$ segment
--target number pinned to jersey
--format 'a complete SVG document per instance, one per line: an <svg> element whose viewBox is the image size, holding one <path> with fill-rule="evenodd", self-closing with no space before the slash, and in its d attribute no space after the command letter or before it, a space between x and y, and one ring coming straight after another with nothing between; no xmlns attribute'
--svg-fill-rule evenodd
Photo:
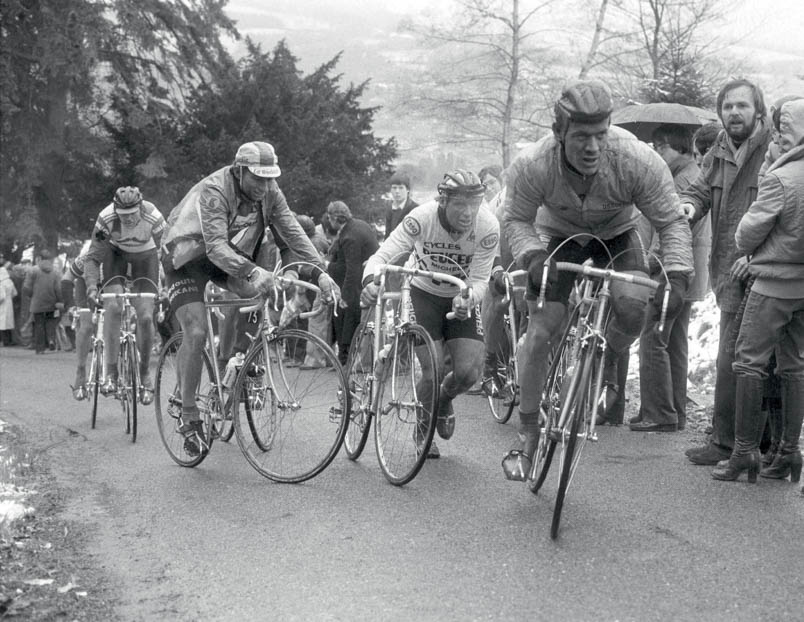
<svg viewBox="0 0 804 622"><path fill-rule="evenodd" d="M403 222L403 227L407 233L413 236L418 236L421 232L421 226L417 220L411 216L407 216Z"/></svg>
<svg viewBox="0 0 804 622"><path fill-rule="evenodd" d="M483 238L480 243L481 247L487 250L493 248L498 244L499 236L497 233L491 233Z"/></svg>

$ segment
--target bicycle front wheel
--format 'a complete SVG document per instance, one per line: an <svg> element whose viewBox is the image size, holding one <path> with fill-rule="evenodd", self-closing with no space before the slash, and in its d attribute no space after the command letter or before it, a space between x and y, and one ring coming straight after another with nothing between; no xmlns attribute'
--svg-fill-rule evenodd
<svg viewBox="0 0 804 622"><path fill-rule="evenodd" d="M551 539L557 539L563 505L568 490L577 468L582 451L588 437L589 428L588 423L590 410L589 403L593 390L595 365L595 359L594 350L585 350L581 358L581 376L578 383L566 398L570 401L571 417L561 432L560 474L551 527Z"/></svg>
<svg viewBox="0 0 804 622"><path fill-rule="evenodd" d="M518 389L515 364L513 356L514 349L511 340L510 332L506 330L505 340L498 350L491 376L484 388L492 416L498 423L503 424L508 422L518 402Z"/></svg>
<svg viewBox="0 0 804 622"><path fill-rule="evenodd" d="M332 462L342 444L347 427L350 401L345 375L332 349L319 337L299 329L282 329L255 343L247 355L236 379L232 405L234 427L239 446L251 466L266 478L283 483L299 483L316 476ZM326 360L326 367L311 369L287 365L300 359L296 354L303 351L314 360Z"/></svg>
<svg viewBox="0 0 804 622"><path fill-rule="evenodd" d="M138 384L137 355L135 343L128 338L121 346L119 369L118 399L120 400L125 421L125 433L131 435L131 441L136 443L137 427L137 414Z"/></svg>
<svg viewBox="0 0 804 622"><path fill-rule="evenodd" d="M413 480L424 464L434 435L439 386L437 360L433 340L420 325L410 324L394 335L390 348L377 373L377 411L375 415L375 442L378 458L383 474L390 483L400 486ZM423 378L423 370L428 370L431 377Z"/></svg>
<svg viewBox="0 0 804 622"><path fill-rule="evenodd" d="M182 342L182 333L178 332L167 341L160 352L156 373L155 392L155 411L158 429L162 442L171 458L178 464L185 467L195 467L204 460L212 443L213 415L221 411L213 374L212 362L207 351L203 350L203 360L199 385L195 395L195 400L204 423L204 442L207 447L196 456L190 455L184 450L184 438L178 430L181 425L182 401L178 369L178 351Z"/></svg>
<svg viewBox="0 0 804 622"><path fill-rule="evenodd" d="M349 358L346 371L347 379L347 384L351 397L349 422L344 441L345 452L350 460L357 460L364 450L370 431L371 424L372 392L372 376L374 364L374 341L375 329L372 322L362 322L356 331L350 347Z"/></svg>
<svg viewBox="0 0 804 622"><path fill-rule="evenodd" d="M99 392L100 386L101 371L103 364L103 349L101 345L95 344L93 348L88 386L92 396L91 400L92 404L91 417L91 428L95 430L96 424Z"/></svg>

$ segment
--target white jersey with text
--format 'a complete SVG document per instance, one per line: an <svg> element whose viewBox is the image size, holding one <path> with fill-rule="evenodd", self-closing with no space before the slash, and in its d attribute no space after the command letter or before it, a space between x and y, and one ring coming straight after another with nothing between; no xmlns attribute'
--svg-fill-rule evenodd
<svg viewBox="0 0 804 622"><path fill-rule="evenodd" d="M374 274L379 265L392 262L395 258L411 252L407 266L415 266L421 269L446 273L462 278L472 287L473 304L480 304L487 289L494 258L498 251L499 235L499 223L487 208L481 206L473 228L464 233L450 232L439 215L437 200L432 200L413 209L393 231L376 252L367 262L364 271L364 280ZM451 298L458 294L457 288L451 284L437 283L422 277L414 277L411 284L419 289L438 296Z"/></svg>

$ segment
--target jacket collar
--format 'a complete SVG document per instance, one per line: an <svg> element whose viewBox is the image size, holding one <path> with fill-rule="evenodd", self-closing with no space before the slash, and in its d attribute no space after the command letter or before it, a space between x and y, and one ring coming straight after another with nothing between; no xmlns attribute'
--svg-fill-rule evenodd
<svg viewBox="0 0 804 622"><path fill-rule="evenodd" d="M766 174L776 170L777 169L790 162L796 161L804 159L804 145L799 145L781 156L770 166L766 172Z"/></svg>
<svg viewBox="0 0 804 622"><path fill-rule="evenodd" d="M770 138L770 126L766 117L758 120L759 127L746 141L745 147L747 155L744 161L746 161L755 150L768 142ZM725 129L722 129L718 135L714 149L716 158L726 160L732 163L737 164L734 154L729 145L729 139Z"/></svg>

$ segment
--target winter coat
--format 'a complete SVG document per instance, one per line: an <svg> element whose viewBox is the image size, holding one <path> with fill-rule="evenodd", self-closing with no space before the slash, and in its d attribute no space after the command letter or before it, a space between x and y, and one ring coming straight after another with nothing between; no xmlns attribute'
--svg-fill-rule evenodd
<svg viewBox="0 0 804 622"><path fill-rule="evenodd" d="M663 262L667 270L689 274L693 272L692 246L690 230L679 210L680 205L669 169L656 152L625 130L614 126L609 129L607 143L600 155L599 168L583 201L576 193L567 178L561 144L552 134L543 138L515 159L509 168L504 219L504 234L509 240L513 255L523 268L534 251L545 250L545 244L536 231L565 238L578 233L590 233L607 241L637 227L640 210L658 231L662 242Z"/></svg>
<svg viewBox="0 0 804 622"><path fill-rule="evenodd" d="M780 281L797 281L804 285L804 249L804 143L804 101L787 102L782 108L782 135L787 131L792 143L798 145L778 158L768 169L760 186L757 198L740 221L735 234L736 245L742 255L750 255L749 272L758 278L754 288L761 287L760 281L766 279Z"/></svg>
<svg viewBox="0 0 804 622"><path fill-rule="evenodd" d="M379 246L376 235L372 227L364 221L359 219L352 219L345 223L339 233L337 243L333 245L333 252L331 262L328 267L329 274L340 287L343 299L351 309L359 309L360 294L362 287L361 280L364 262L375 253Z"/></svg>
<svg viewBox="0 0 804 622"><path fill-rule="evenodd" d="M271 181L266 195L258 202L252 202L241 193L231 165L213 173L197 183L171 212L167 220L167 229L162 239L162 248L176 269L195 259L206 256L226 273L239 278L246 278L255 267L254 259L264 236L270 230L279 249L292 248L297 256L322 268L323 264L309 239L288 206L285 197L275 180Z"/></svg>
<svg viewBox="0 0 804 622"><path fill-rule="evenodd" d="M701 172L693 183L680 194L681 202L694 205L696 221L711 211L713 237L710 258L710 273L712 288L721 311L734 313L738 311L744 292L744 284L732 279L730 273L734 262L743 255L734 245L734 236L738 223L757 196L758 182L758 173L762 165L768 145L771 141L771 131L767 121L762 119L756 132L747 140L745 157L741 166L737 164L728 142L726 131L721 130L714 144L707 153L704 159Z"/></svg>
<svg viewBox="0 0 804 622"><path fill-rule="evenodd" d="M14 318L13 299L17 294L17 290L6 268L0 265L0 330L10 330L14 329Z"/></svg>
<svg viewBox="0 0 804 622"><path fill-rule="evenodd" d="M27 275L23 288L24 292L31 296L30 313L54 312L58 303L62 302L60 280L60 275L54 272L52 260L42 260L39 265L33 268Z"/></svg>

